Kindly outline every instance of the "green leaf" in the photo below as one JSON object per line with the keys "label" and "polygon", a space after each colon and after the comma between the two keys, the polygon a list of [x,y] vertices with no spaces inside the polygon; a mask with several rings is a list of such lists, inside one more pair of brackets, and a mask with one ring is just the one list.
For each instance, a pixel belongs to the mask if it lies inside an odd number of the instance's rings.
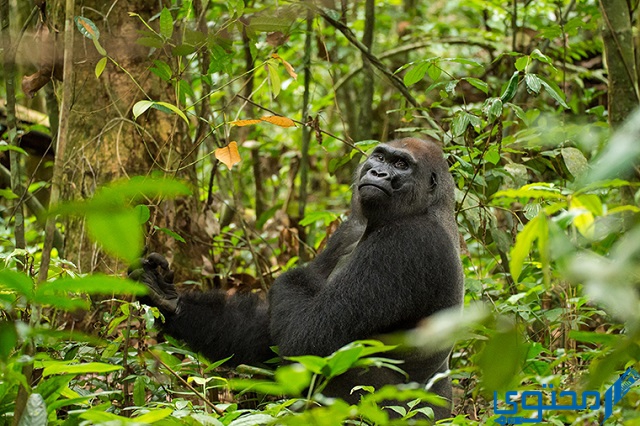
{"label": "green leaf", "polygon": [[27,275],[8,269],[0,269],[0,289],[7,289],[15,291],[19,294],[25,296],[30,299],[33,293],[34,283]]}
{"label": "green leaf", "polygon": [[192,45],[186,44],[180,44],[172,49],[172,54],[175,56],[186,56],[192,54],[196,52],[196,47]]}
{"label": "green leaf", "polygon": [[133,391],[133,400],[135,405],[141,407],[145,405],[146,399],[146,389],[145,376],[137,376],[134,382]]}
{"label": "green leaf", "polygon": [[26,156],[29,155],[25,150],[19,147],[14,145],[10,145],[3,141],[0,141],[0,152],[9,151],[13,151],[17,152]]}
{"label": "green leaf", "polygon": [[492,145],[487,151],[484,156],[485,159],[489,162],[495,165],[500,161],[500,153],[497,145]]}
{"label": "green leaf", "polygon": [[519,58],[518,58],[515,63],[515,67],[517,71],[524,71],[528,65],[530,61],[530,57],[528,56],[523,56]]}
{"label": "green leaf", "polygon": [[464,80],[465,80],[474,87],[486,94],[488,94],[488,91],[489,87],[487,83],[477,78],[469,77],[465,77]]}
{"label": "green leaf", "polygon": [[6,361],[14,350],[17,344],[18,340],[18,335],[15,326],[13,322],[4,321],[0,321],[0,360]]}
{"label": "green leaf", "polygon": [[566,109],[569,109],[569,107],[564,100],[564,94],[556,84],[545,77],[540,75],[537,75],[541,83],[547,93],[563,107]]}
{"label": "green leaf", "polygon": [[118,257],[129,263],[135,262],[142,254],[144,241],[142,228],[139,223],[138,215],[134,209],[122,207],[115,207],[110,209],[106,209],[102,211],[93,211],[86,214],[86,224],[90,236],[101,245],[104,250],[111,255]]}
{"label": "green leaf", "polygon": [[291,361],[300,363],[306,368],[313,373],[318,374],[323,374],[323,371],[327,364],[326,359],[318,356],[309,355],[300,356],[288,357],[286,359]]}
{"label": "green leaf", "polygon": [[173,18],[170,11],[165,7],[161,11],[159,22],[160,28],[160,32],[165,39],[170,39],[173,34]]}
{"label": "green leaf", "polygon": [[186,243],[185,239],[182,237],[177,233],[167,228],[161,227],[155,227],[153,228],[161,232],[162,232],[178,241],[184,243]]}
{"label": "green leaf", "polygon": [[340,349],[327,358],[327,363],[328,371],[325,371],[326,377],[331,378],[337,376],[346,372],[359,360],[363,351],[363,347],[360,345],[356,345],[351,347],[347,346]]}
{"label": "green leaf", "polygon": [[66,362],[60,361],[62,362],[54,362],[46,366],[41,374],[45,377],[58,374],[71,374],[75,375],[97,373],[106,373],[121,370],[122,366],[108,364],[104,363],[94,362],[79,364],[69,364]]}
{"label": "green leaf", "polygon": [[150,218],[150,210],[148,206],[141,204],[134,207],[134,208],[138,217],[138,223],[142,225],[146,223]]}
{"label": "green leaf", "polygon": [[107,64],[107,57],[102,57],[97,63],[95,68],[95,72],[96,78],[99,78],[103,72]]}
{"label": "green leaf", "polygon": [[512,277],[515,282],[518,282],[518,280],[522,271],[525,259],[528,257],[532,247],[533,241],[541,235],[546,233],[546,216],[541,213],[524,226],[524,227],[518,234],[516,238],[516,242],[511,252],[511,258],[509,264]]}
{"label": "green leaf", "polygon": [[487,118],[488,123],[494,123],[497,119],[501,117],[503,110],[503,103],[501,99],[496,97],[492,97],[487,99],[484,104],[483,108],[483,112]]}
{"label": "green leaf", "polygon": [[275,380],[284,388],[287,395],[296,396],[301,394],[310,384],[312,376],[309,370],[305,368],[300,364],[294,364],[290,365],[286,365],[278,368],[275,373]]}
{"label": "green leaf", "polygon": [[79,278],[64,278],[44,283],[40,285],[36,291],[36,298],[44,297],[51,294],[70,293],[101,294],[109,295],[116,294],[142,295],[147,294],[147,287],[140,283],[126,279],[100,274],[95,274]]}
{"label": "green leaf", "polygon": [[168,109],[176,114],[185,121],[187,125],[189,125],[189,121],[184,113],[176,106],[172,104],[164,102],[156,102],[155,101],[154,106],[158,105],[164,107]]}
{"label": "green leaf", "polygon": [[538,95],[540,91],[541,87],[541,80],[534,74],[529,73],[525,74],[525,82],[527,89],[527,91],[531,94],[533,94]]}
{"label": "green leaf", "polygon": [[429,67],[431,66],[431,62],[422,62],[414,66],[405,74],[403,79],[404,83],[407,87],[412,85],[423,79],[426,74]]}
{"label": "green leaf", "polygon": [[500,98],[503,103],[511,101],[517,92],[517,88],[519,80],[519,71],[514,72]]}
{"label": "green leaf", "polygon": [[552,64],[552,60],[547,56],[543,54],[540,50],[536,48],[532,52],[530,56],[531,56],[531,58],[550,65]]}
{"label": "green leaf", "polygon": [[527,349],[526,345],[522,343],[520,335],[515,327],[510,327],[509,329],[495,334],[489,340],[479,355],[477,363],[482,372],[482,380],[483,388],[490,392],[512,389],[516,382],[527,353]]}
{"label": "green leaf", "polygon": [[159,49],[163,47],[164,44],[161,38],[157,37],[141,37],[136,40],[136,43],[143,46],[153,48]]}
{"label": "green leaf", "polygon": [[273,98],[275,98],[279,95],[281,88],[281,81],[278,73],[277,66],[273,61],[267,61],[267,69],[271,87]]}
{"label": "green leaf", "polygon": [[80,16],[75,16],[74,20],[79,31],[86,37],[93,40],[97,40],[100,36],[100,32],[95,24],[90,19]]}
{"label": "green leaf", "polygon": [[152,72],[163,80],[168,82],[171,78],[173,73],[169,65],[163,61],[159,60],[154,60],[153,62],[155,66],[150,68],[151,73]]}
{"label": "green leaf", "polygon": [[173,410],[169,408],[163,409],[155,409],[151,411],[140,416],[136,417],[132,419],[135,423],[140,424],[152,424],[168,417],[172,414]]}
{"label": "green leaf", "polygon": [[134,119],[136,119],[142,114],[148,110],[152,105],[153,107],[154,102],[146,100],[140,100],[142,101],[138,101],[133,107],[132,110],[134,117]]}

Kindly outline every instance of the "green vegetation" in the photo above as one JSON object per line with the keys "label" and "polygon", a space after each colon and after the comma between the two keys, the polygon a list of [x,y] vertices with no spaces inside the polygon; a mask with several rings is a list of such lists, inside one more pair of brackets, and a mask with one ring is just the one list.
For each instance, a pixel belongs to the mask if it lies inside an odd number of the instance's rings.
{"label": "green vegetation", "polygon": [[[145,288],[125,279],[127,267],[147,248],[172,255],[173,266],[184,285],[256,291],[267,287],[276,275],[312,257],[348,210],[350,180],[358,159],[379,141],[410,135],[441,140],[457,186],[456,201],[467,287],[463,318],[445,311],[398,340],[430,350],[442,343],[457,341],[452,357],[455,418],[446,424],[495,424],[494,390],[502,402],[508,390],[604,391],[630,366],[640,371],[640,237],[638,175],[640,120],[636,42],[637,2],[581,0],[475,0],[326,2],[192,1],[66,2],[72,8],[65,31],[65,3],[59,0],[46,3],[47,15],[27,2],[0,2],[3,47],[0,129],[0,424],[40,425],[115,424],[204,425],[309,424],[411,424],[420,409],[382,408],[384,400],[425,401],[433,396],[420,389],[372,388],[356,407],[319,395],[328,380],[356,366],[403,369],[386,354],[392,347],[376,341],[354,342],[326,358],[303,356],[268,371],[247,366],[230,372],[222,360],[206,360],[155,330],[160,313],[134,300]],[[640,387],[632,388],[616,406],[606,424],[640,425]],[[550,424],[599,424],[602,410],[545,410],[543,419]],[[46,112],[47,122],[34,118],[35,111]],[[520,417],[536,416],[533,410],[519,410]],[[52,201],[48,216],[41,212]]]}

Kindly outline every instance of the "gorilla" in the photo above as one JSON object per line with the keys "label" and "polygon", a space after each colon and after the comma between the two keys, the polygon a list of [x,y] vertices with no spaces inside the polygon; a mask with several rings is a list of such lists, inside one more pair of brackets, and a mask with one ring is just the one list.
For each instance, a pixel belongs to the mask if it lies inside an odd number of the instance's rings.
{"label": "gorilla", "polygon": [[[326,248],[308,264],[285,272],[274,281],[265,299],[256,294],[236,294],[228,297],[222,290],[179,293],[175,289],[167,261],[158,254],[150,254],[131,275],[149,287],[148,303],[158,307],[165,316],[164,331],[188,344],[191,348],[214,360],[232,356],[229,365],[260,363],[274,357],[271,346],[277,345],[281,356],[311,355],[326,356],[350,342],[413,328],[421,320],[443,309],[461,306],[463,299],[463,276],[459,253],[459,239],[454,213],[454,183],[441,149],[433,142],[410,137],[378,145],[356,172],[350,216],[329,239]],[[405,382],[407,377],[389,369],[377,368],[364,372],[350,371],[332,381],[323,393],[357,403],[360,395],[350,392],[355,385],[380,386]],[[447,371],[450,350],[427,356],[414,349],[397,353],[405,361],[401,366],[412,382],[426,384],[435,374]],[[430,390],[451,401],[452,394],[449,378],[437,382]],[[450,407],[433,407],[436,419],[450,417]]]}

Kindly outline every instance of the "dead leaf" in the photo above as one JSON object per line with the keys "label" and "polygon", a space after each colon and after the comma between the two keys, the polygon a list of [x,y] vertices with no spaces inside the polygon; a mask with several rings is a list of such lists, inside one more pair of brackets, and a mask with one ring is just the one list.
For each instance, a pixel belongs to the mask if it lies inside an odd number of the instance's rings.
{"label": "dead leaf", "polygon": [[296,81],[298,76],[291,64],[289,63],[278,55],[274,53],[270,56],[274,59],[281,61],[285,68],[288,74]]}
{"label": "dead leaf", "polygon": [[240,162],[241,158],[238,151],[238,147],[236,142],[232,141],[225,147],[219,148],[215,150],[214,154],[217,159],[224,164],[230,169],[236,164]]}
{"label": "dead leaf", "polygon": [[294,127],[296,123],[292,120],[286,117],[282,116],[265,116],[260,119],[260,120],[274,124],[280,127]]}
{"label": "dead leaf", "polygon": [[251,125],[260,123],[262,121],[258,119],[247,119],[245,120],[236,120],[229,123],[230,125],[234,125],[239,127]]}

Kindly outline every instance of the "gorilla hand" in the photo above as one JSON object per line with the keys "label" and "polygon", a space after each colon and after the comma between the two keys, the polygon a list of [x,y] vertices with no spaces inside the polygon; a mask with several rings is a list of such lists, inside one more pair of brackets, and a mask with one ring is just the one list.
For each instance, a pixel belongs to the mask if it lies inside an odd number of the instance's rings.
{"label": "gorilla hand", "polygon": [[162,256],[156,253],[152,253],[145,258],[141,260],[141,267],[133,270],[129,274],[129,278],[141,282],[147,286],[149,290],[149,294],[141,299],[141,302],[155,306],[161,309],[165,314],[176,314],[178,310],[179,295],[173,282],[173,272],[169,269],[167,260]]}

